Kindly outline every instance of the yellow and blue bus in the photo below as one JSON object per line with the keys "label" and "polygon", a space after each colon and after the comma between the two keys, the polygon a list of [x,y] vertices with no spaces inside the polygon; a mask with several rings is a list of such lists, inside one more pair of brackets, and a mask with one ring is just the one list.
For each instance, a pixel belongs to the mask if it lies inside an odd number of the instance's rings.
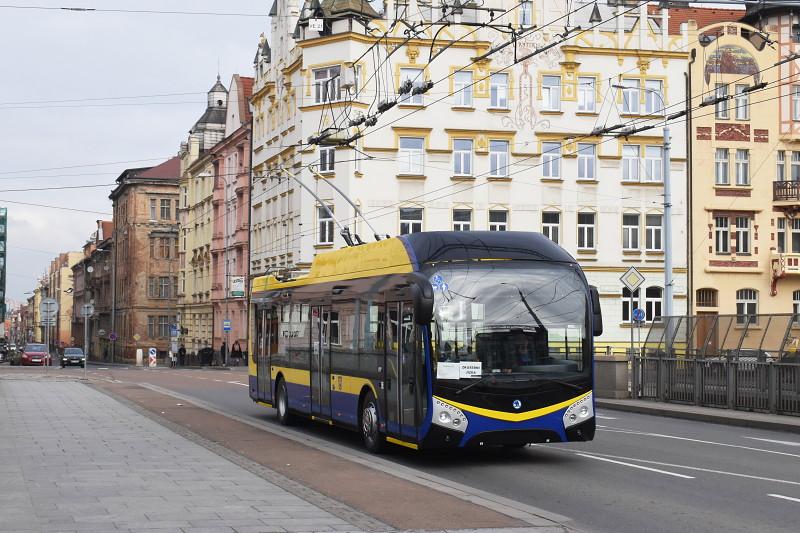
{"label": "yellow and blue bus", "polygon": [[595,431],[593,388],[593,336],[603,333],[597,289],[590,287],[575,258],[541,234],[525,232],[471,232],[415,233],[317,255],[306,277],[283,281],[269,275],[253,279],[251,286],[251,343],[249,369],[249,394],[255,402],[275,407],[280,423],[289,424],[298,415],[360,431],[366,448],[377,453],[388,442],[416,449],[427,448],[501,445],[511,447],[540,442],[584,441],[593,439]]}

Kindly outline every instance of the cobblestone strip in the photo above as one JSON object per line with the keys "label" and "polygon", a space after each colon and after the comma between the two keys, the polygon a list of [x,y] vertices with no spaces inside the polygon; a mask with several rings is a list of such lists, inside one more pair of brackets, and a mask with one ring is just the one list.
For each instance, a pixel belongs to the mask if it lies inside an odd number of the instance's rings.
{"label": "cobblestone strip", "polygon": [[174,432],[190,441],[203,447],[256,475],[270,482],[341,519],[361,530],[378,532],[393,531],[392,527],[345,504],[307,487],[289,478],[240,455],[225,447],[209,440],[180,425],[161,417],[125,398],[116,395],[101,387],[92,387],[96,390],[107,395],[127,407]]}

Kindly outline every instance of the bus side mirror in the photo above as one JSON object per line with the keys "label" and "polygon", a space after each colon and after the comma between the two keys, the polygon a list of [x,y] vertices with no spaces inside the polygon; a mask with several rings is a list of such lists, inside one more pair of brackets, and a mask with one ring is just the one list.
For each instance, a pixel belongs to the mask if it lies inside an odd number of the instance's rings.
{"label": "bus side mirror", "polygon": [[431,322],[433,315],[434,298],[433,289],[427,277],[419,273],[413,273],[411,276],[411,282],[412,292],[414,296],[414,310],[415,322],[420,325],[426,325]]}
{"label": "bus side mirror", "polygon": [[592,322],[592,332],[595,337],[602,335],[603,331],[603,324],[599,293],[596,286],[589,286],[591,298]]}

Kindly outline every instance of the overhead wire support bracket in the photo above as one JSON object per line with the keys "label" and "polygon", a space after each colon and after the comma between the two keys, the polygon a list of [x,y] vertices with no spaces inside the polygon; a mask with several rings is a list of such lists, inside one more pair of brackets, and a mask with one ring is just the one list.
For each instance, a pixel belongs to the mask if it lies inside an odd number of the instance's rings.
{"label": "overhead wire support bracket", "polygon": [[[359,207],[340,189],[330,180],[318,173],[313,167],[309,167],[309,168],[316,178],[323,180],[341,196],[353,208],[355,212],[367,225],[372,232],[376,241],[380,241],[381,239],[379,234],[363,214]],[[358,234],[354,234],[355,239],[359,244],[363,244]]]}

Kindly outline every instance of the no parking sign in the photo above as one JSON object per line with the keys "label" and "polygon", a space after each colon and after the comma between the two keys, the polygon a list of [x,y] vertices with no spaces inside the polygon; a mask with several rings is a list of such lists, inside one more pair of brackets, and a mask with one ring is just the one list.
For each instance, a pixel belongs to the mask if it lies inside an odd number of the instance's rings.
{"label": "no parking sign", "polygon": [[148,363],[150,368],[155,368],[157,365],[157,352],[156,348],[152,347],[148,349]]}

